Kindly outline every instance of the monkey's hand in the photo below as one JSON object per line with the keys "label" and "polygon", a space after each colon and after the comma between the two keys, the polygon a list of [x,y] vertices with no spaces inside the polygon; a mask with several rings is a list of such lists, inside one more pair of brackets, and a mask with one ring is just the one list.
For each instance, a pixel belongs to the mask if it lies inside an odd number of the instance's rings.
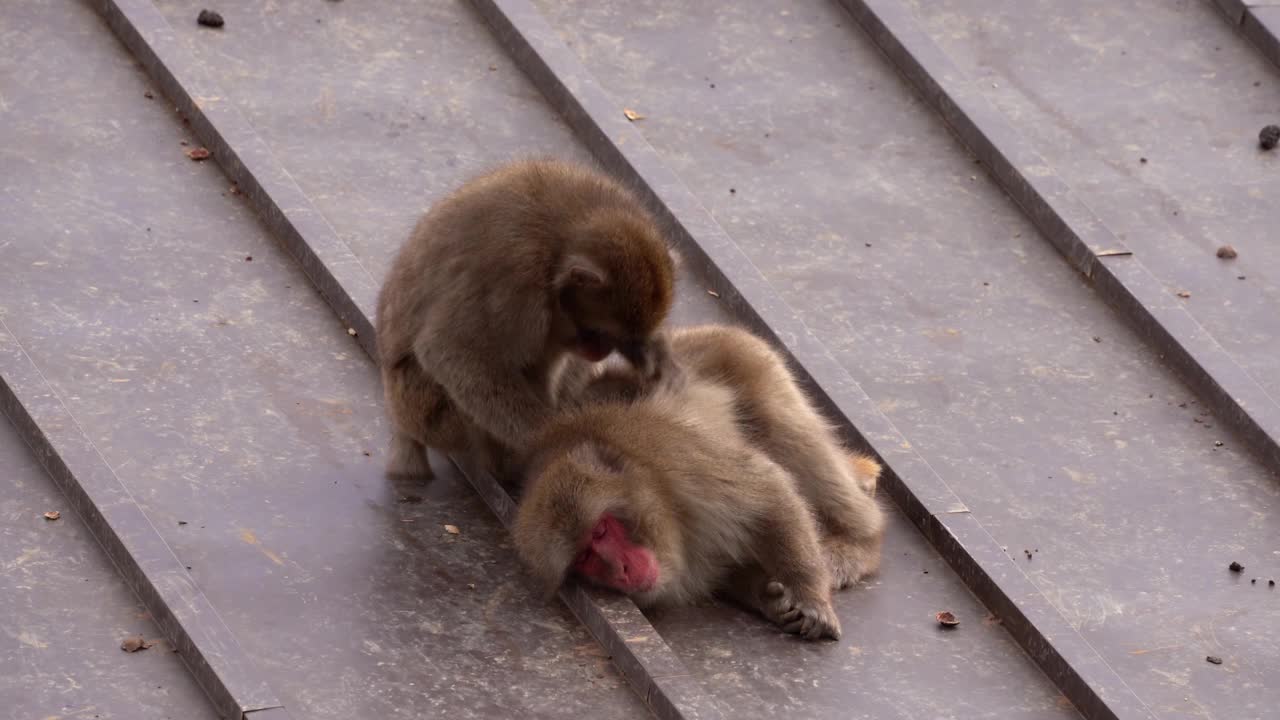
{"label": "monkey's hand", "polygon": [[664,330],[655,334],[650,342],[648,367],[642,370],[642,380],[647,389],[662,388],[669,391],[678,391],[683,388],[686,378],[684,369],[677,361],[673,352],[669,332]]}
{"label": "monkey's hand", "polygon": [[765,617],[788,633],[797,634],[809,640],[825,637],[837,640],[841,637],[840,623],[830,602],[824,599],[817,599],[810,601],[800,600],[788,587],[777,581],[770,581],[762,588],[759,606]]}

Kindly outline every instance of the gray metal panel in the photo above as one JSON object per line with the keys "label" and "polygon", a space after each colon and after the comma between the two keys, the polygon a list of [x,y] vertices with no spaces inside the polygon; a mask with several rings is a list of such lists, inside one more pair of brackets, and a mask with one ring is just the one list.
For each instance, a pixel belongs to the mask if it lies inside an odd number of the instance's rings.
{"label": "gray metal panel", "polygon": [[222,715],[236,718],[245,711],[280,706],[275,697],[237,641],[127,489],[88,438],[4,322],[0,320],[0,412],[8,418],[121,573],[127,585],[138,596]]}
{"label": "gray metal panel", "polygon": [[[4,700],[6,718],[78,717],[135,717],[216,720],[219,716],[160,630],[49,478],[11,425],[0,419],[0,571],[4,579],[0,583],[0,635],[7,637],[0,649],[0,697]],[[128,655],[119,648],[123,638],[137,634],[155,643],[150,649]],[[50,522],[42,516],[48,511],[60,511],[60,519]]]}
{"label": "gray metal panel", "polygon": [[[586,632],[562,608],[543,606],[523,584],[506,536],[473,495],[447,474],[430,487],[392,488],[381,476],[383,424],[376,373],[295,265],[275,244],[214,164],[195,164],[183,154],[194,140],[155,92],[99,19],[87,7],[29,3],[32,21],[17,42],[4,50],[23,54],[23,74],[6,83],[5,102],[22,103],[19,121],[0,124],[6,166],[22,168],[23,184],[0,191],[0,234],[5,238],[0,313],[71,418],[53,423],[40,396],[21,398],[43,422],[26,430],[60,439],[77,427],[136,504],[101,502],[103,515],[137,511],[122,532],[129,543],[145,530],[158,533],[254,660],[224,675],[268,679],[292,709],[309,717],[450,715],[454,717],[567,716],[590,712],[610,719],[645,713]],[[447,522],[464,528],[457,538],[440,529]],[[81,456],[63,452],[78,476]],[[421,501],[397,502],[411,493]]]}
{"label": "gray metal panel", "polygon": [[1265,7],[1249,7],[1242,21],[1241,30],[1244,34],[1272,64],[1280,66],[1280,7],[1272,6]]}
{"label": "gray metal panel", "polygon": [[[357,128],[333,128],[309,113],[296,120],[293,134],[287,136],[279,118],[286,113],[288,94],[281,95],[281,87],[243,76],[234,66],[231,70],[232,93],[250,115],[262,121],[277,148],[290,148],[290,152],[280,153],[301,185],[319,187],[314,202],[325,209],[341,232],[369,249],[382,242],[382,253],[389,253],[399,238],[360,238],[358,228],[367,221],[335,200],[315,178],[331,172],[327,165],[350,166],[356,153],[337,152],[330,161],[322,163],[309,152],[292,153],[292,148],[309,146],[315,138],[333,137],[335,148],[346,147],[343,132],[354,132]],[[999,668],[1004,684],[985,681],[981,695],[1000,707],[1039,708],[1044,701],[1052,708],[1055,697],[1044,682],[1017,653],[1000,627],[994,624],[969,637],[969,653],[982,659],[983,667]],[[930,587],[929,597],[959,610],[968,617],[981,617],[980,607],[955,584],[955,580],[901,518],[895,516],[891,545],[908,556],[933,558],[934,574],[925,577],[903,571],[900,582]],[[900,703],[917,694],[894,684],[902,678],[901,670],[884,667],[885,673],[861,673],[859,682],[851,685],[839,676],[848,670],[836,655],[823,662],[822,673],[834,673],[832,688],[845,687],[844,693],[822,698],[824,705],[833,701],[843,708],[860,699],[875,698],[874,702]],[[771,666],[794,666],[805,649],[776,636],[773,631],[736,611],[710,612],[704,609],[690,611],[695,624],[684,626],[701,634],[724,632],[726,619],[736,617],[735,628],[752,628],[756,638],[777,640],[766,655],[758,655],[749,661]],[[676,315],[685,321],[725,318],[715,310],[728,298],[714,299],[703,290],[712,287],[699,273],[696,261],[685,278]],[[940,652],[949,636],[924,632],[911,648],[916,657],[912,667],[922,682],[936,681],[939,669],[948,674],[956,667]],[[892,646],[896,632],[884,632],[883,613],[896,614],[892,627],[932,624],[933,605],[904,607],[893,603],[882,607],[865,627],[876,636],[877,645]],[[325,96],[323,91],[316,93],[317,77],[304,73],[284,73],[290,80],[287,91],[303,97]],[[367,194],[395,197],[398,170],[390,168],[390,176],[379,183],[371,179],[366,188]],[[215,39],[211,43],[252,45],[261,21],[243,21],[240,39]],[[856,622],[862,607],[857,601],[859,593],[840,596],[841,613],[847,623]],[[294,43],[285,53],[292,58],[309,57],[313,47],[310,41]],[[379,37],[385,27],[370,23],[367,15],[360,26],[362,38]],[[766,707],[756,700],[733,708],[736,713],[767,712]],[[267,29],[282,23],[287,26],[295,15],[287,13],[265,19]],[[187,32],[193,48],[205,45],[195,27]],[[379,46],[390,47],[400,53],[406,50],[393,35]],[[335,83],[333,93],[339,98],[351,89],[339,82]],[[350,183],[349,175],[333,177],[335,187]],[[688,678],[663,678],[667,686],[677,686]],[[397,205],[387,209],[406,218],[412,215]],[[333,30],[340,38],[351,28],[345,20],[340,28]],[[534,129],[538,128],[539,111],[520,113],[532,117]],[[372,253],[364,258],[370,265],[379,262]],[[325,105],[320,106],[320,119],[329,117]],[[955,503],[941,506],[943,511],[956,511]],[[660,674],[663,668],[650,664],[650,672]],[[424,181],[441,182],[434,172]],[[486,107],[482,101],[474,110],[483,114]],[[216,53],[208,52],[207,61],[221,57]],[[396,76],[412,81],[417,76],[409,74]],[[1055,712],[1070,714],[1069,707]],[[477,85],[467,84],[465,94]],[[471,32],[464,27],[457,31],[462,34]],[[447,176],[452,170],[439,168]]]}
{"label": "gray metal panel", "polygon": [[[1013,555],[991,573],[1023,576],[1095,660],[1135,704],[1192,714],[1197,703],[1253,717],[1274,700],[1261,678],[1278,666],[1261,630],[1277,620],[1266,589],[1242,593],[1226,567],[1229,544],[1261,575],[1274,572],[1275,527],[1258,519],[1276,506],[1275,480],[1103,302],[1035,231],[911,91],[843,11],[821,2],[740,2],[730,7],[663,3],[548,2],[541,3],[550,23],[617,99],[647,115],[636,126],[835,356],[910,444],[946,481],[985,532]],[[1003,14],[922,2],[937,13],[940,36],[988,42],[1011,21]],[[1079,8],[1079,3],[1005,3],[1040,24],[1018,29],[1031,45],[1048,45],[1061,34],[1043,26],[1049,8]],[[1203,637],[1203,627],[1233,617],[1250,617],[1219,642]],[[1053,148],[1084,160],[1109,160],[1081,143],[1055,142]],[[1240,670],[1221,673],[1203,659],[1218,652],[1238,658]],[[671,644],[696,669],[699,636]],[[1163,7],[1194,27],[1196,3]],[[1166,16],[1126,23],[1136,34]],[[1255,234],[1267,227],[1244,217],[1239,224]],[[993,63],[1005,51],[994,47],[978,58]],[[1185,134],[1169,132],[1168,143],[1186,143]],[[1041,549],[1033,561],[1021,556],[1022,548]],[[737,642],[734,653],[760,652]],[[1154,73],[1162,60],[1139,64]],[[1134,4],[1105,4],[1117,13]]]}

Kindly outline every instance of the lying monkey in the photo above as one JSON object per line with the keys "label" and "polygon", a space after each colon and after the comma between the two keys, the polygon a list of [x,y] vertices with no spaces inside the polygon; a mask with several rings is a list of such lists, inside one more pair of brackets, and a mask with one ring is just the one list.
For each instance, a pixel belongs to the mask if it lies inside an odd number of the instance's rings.
{"label": "lying monkey", "polygon": [[738,328],[709,326],[674,331],[667,342],[654,342],[655,372],[648,380],[624,368],[610,369],[584,386],[564,389],[578,401],[535,435],[526,461],[527,483],[514,528],[517,552],[551,592],[571,574],[630,595],[641,607],[699,602],[719,592],[754,609],[784,630],[810,639],[840,636],[840,624],[831,603],[832,590],[846,587],[878,569],[884,517],[872,494],[881,467],[871,458],[858,455],[852,459],[797,385],[780,356],[762,340]]}

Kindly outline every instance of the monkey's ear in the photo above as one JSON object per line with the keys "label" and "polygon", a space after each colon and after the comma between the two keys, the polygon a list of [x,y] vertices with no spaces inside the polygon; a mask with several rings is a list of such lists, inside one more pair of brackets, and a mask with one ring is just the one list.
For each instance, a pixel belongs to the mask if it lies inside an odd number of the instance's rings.
{"label": "monkey's ear", "polygon": [[556,286],[560,288],[571,287],[587,288],[591,289],[603,287],[607,281],[607,276],[603,269],[591,260],[579,255],[573,255],[566,258],[563,262],[556,278]]}

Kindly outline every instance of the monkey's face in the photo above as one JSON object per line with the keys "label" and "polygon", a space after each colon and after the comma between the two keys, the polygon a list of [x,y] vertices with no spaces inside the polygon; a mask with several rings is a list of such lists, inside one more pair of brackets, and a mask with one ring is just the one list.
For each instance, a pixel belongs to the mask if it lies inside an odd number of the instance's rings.
{"label": "monkey's face", "polygon": [[658,583],[660,574],[657,559],[649,549],[634,542],[624,524],[608,512],[602,514],[580,542],[581,549],[573,561],[572,572],[596,584],[629,594],[651,591]]}

